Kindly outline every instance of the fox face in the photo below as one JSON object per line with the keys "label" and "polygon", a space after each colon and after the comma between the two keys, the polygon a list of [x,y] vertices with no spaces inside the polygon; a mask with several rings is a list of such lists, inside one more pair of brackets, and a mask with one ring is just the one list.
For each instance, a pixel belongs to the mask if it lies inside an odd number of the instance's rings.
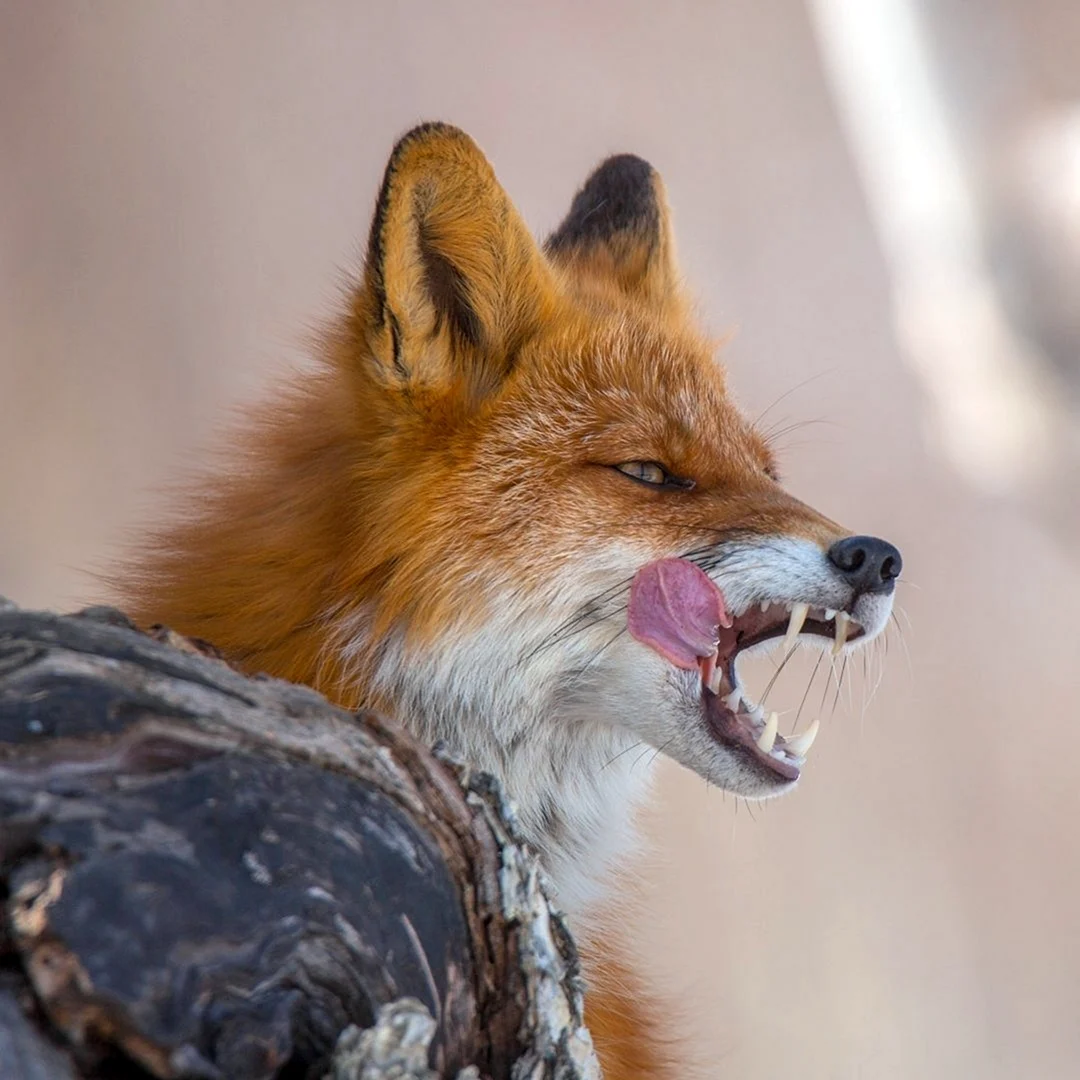
{"label": "fox face", "polygon": [[354,403],[356,557],[341,579],[351,600],[333,608],[344,679],[368,687],[365,697],[502,775],[535,842],[556,862],[592,851],[637,780],[630,776],[636,746],[661,751],[722,788],[751,798],[779,794],[795,784],[817,727],[788,739],[743,690],[738,659],[754,650],[809,645],[840,654],[870,640],[885,627],[902,559],[883,539],[853,535],[783,490],[769,445],[731,402],[715,346],[694,327],[675,267],[669,215],[660,178],[643,160],[623,155],[603,164],[579,192],[565,221],[542,248],[533,240],[471,139],[452,128],[431,124],[406,136],[391,158],[373,223],[364,282],[332,347]]}

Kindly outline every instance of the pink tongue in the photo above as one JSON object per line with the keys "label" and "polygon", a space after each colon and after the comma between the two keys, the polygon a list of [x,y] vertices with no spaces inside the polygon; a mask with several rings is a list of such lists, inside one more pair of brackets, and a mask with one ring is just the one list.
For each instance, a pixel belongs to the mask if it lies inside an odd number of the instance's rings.
{"label": "pink tongue", "polygon": [[700,658],[711,656],[717,648],[719,626],[731,627],[731,620],[726,611],[722,593],[701,569],[684,559],[666,558],[649,564],[639,570],[632,583],[628,611],[628,628],[634,638],[649,646],[678,667],[688,669],[698,668]]}

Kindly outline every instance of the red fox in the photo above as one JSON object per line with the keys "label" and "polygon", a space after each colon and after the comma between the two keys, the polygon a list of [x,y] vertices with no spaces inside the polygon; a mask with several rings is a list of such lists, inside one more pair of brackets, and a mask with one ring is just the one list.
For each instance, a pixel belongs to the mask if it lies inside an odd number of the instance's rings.
{"label": "red fox", "polygon": [[471,138],[451,126],[426,123],[407,134],[393,150],[377,200],[363,275],[321,346],[321,368],[257,414],[233,467],[198,492],[186,516],[151,538],[123,597],[137,618],[209,640],[244,667],[311,685],[345,706],[377,709],[501,778],[586,950],[589,1022],[608,1080],[679,1075],[637,996],[632,958],[596,941],[606,933],[598,919],[613,865],[633,842],[631,818],[649,783],[632,747],[652,746],[723,789],[754,799],[778,795],[795,786],[817,728],[786,738],[740,683],[738,658],[754,650],[812,644],[839,654],[875,637],[889,619],[901,554],[883,539],[853,535],[784,491],[768,441],[732,404],[714,344],[695,327],[675,262],[670,216],[660,176],[642,159],[622,154],[601,164],[574,198],[568,216],[542,246],[534,240]]}

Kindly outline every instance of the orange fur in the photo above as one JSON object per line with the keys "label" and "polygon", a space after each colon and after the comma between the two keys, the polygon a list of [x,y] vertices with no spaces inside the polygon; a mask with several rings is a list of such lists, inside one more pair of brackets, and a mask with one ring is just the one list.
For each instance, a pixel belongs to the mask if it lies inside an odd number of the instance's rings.
{"label": "orange fur", "polygon": [[605,1080],[659,1080],[685,1078],[689,1073],[679,1059],[686,1055],[670,1032],[673,1022],[670,1007],[662,1008],[655,996],[649,994],[641,978],[618,953],[618,938],[606,942],[605,956],[592,955],[585,949],[585,960],[590,980],[585,1019],[601,1061]]}
{"label": "orange fur", "polygon": [[[845,531],[789,495],[775,482],[770,449],[728,399],[713,344],[692,326],[675,269],[669,217],[658,176],[639,216],[597,240],[586,220],[544,251],[535,243],[474,143],[455,129],[431,124],[402,139],[391,158],[373,223],[367,265],[342,317],[325,338],[321,371],[262,410],[227,470],[197,492],[185,516],[150,539],[136,568],[124,576],[123,599],[142,623],[159,622],[212,642],[246,668],[309,684],[348,707],[370,706],[410,723],[399,702],[375,676],[392,636],[399,633],[415,655],[485,625],[498,595],[540,596],[553,572],[587,564],[598,546],[618,537],[636,552],[665,552],[718,533],[804,537],[825,547]],[[589,1015],[609,1080],[662,1077],[665,1058],[630,971],[612,960],[606,973],[596,964]],[[683,497],[649,489],[606,467],[628,461],[659,461],[697,486]]]}

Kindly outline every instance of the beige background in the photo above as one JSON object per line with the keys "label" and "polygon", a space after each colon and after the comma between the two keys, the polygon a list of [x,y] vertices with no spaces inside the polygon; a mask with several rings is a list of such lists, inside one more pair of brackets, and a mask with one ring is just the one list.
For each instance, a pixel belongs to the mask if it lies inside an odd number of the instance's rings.
{"label": "beige background", "polygon": [[[856,670],[834,711],[820,679],[808,699],[824,728],[800,791],[768,807],[738,806],[687,773],[665,766],[652,829],[640,950],[673,994],[713,1076],[752,1078],[1074,1077],[1080,1074],[1080,820],[1077,620],[1080,592],[1070,421],[1050,438],[1048,459],[1025,460],[990,494],[954,462],[935,423],[935,383],[895,331],[894,279],[822,65],[809,10],[786,1],[506,3],[0,2],[0,590],[23,604],[66,607],[99,595],[85,571],[113,559],[127,531],[156,515],[162,482],[183,472],[235,405],[261,393],[274,374],[303,363],[304,333],[332,308],[338,281],[359,259],[382,166],[395,137],[419,119],[445,118],[471,131],[537,232],[553,227],[589,168],[608,153],[629,148],[654,162],[670,187],[685,270],[712,330],[738,329],[727,355],[738,394],[755,413],[786,393],[776,418],[820,420],[781,439],[790,488],[842,522],[893,539],[905,552],[903,640],[894,629],[878,694]],[[940,4],[944,64],[970,160],[985,168],[1033,118],[1076,105],[1080,30],[1077,4],[985,3],[975,34]],[[1079,369],[1068,335],[1037,383],[1059,414]],[[980,188],[985,213],[1000,205],[1027,205],[1005,181]],[[777,704],[796,705],[807,672],[776,687]]]}

